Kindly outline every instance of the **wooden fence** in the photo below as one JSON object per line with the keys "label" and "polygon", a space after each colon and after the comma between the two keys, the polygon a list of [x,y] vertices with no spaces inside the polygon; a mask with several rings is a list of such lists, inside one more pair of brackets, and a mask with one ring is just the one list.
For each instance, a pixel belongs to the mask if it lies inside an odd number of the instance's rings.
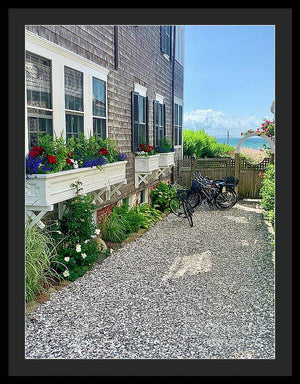
{"label": "wooden fence", "polygon": [[273,159],[269,158],[265,158],[260,164],[252,164],[248,162],[243,158],[239,158],[236,168],[236,159],[228,158],[215,158],[197,159],[185,158],[185,159],[177,161],[175,167],[175,176],[176,178],[180,177],[180,184],[187,187],[191,186],[191,180],[196,170],[200,171],[202,175],[207,176],[212,179],[218,179],[227,176],[232,176],[239,177],[239,182],[237,190],[239,198],[260,198],[259,193],[261,186],[262,179],[259,177],[259,173],[264,171],[269,163],[273,162]]}

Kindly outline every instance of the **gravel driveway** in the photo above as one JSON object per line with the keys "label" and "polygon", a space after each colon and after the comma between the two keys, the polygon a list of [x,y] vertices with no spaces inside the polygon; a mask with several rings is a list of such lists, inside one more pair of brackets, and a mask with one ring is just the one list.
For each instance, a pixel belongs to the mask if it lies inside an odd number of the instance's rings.
{"label": "gravel driveway", "polygon": [[26,358],[39,359],[113,359],[275,359],[274,320],[274,266],[265,223],[257,209],[239,204],[227,212],[201,207],[194,215],[194,227],[190,229],[187,220],[170,215],[132,243],[128,244],[85,275],[61,290],[53,293],[49,301],[41,305],[26,318]]}

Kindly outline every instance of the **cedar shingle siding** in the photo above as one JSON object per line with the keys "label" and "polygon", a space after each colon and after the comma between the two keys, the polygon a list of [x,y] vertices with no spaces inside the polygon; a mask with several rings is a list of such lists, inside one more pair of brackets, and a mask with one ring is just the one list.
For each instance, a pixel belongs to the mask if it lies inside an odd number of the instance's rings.
{"label": "cedar shingle siding", "polygon": [[[56,44],[88,59],[108,69],[107,90],[108,106],[107,135],[118,143],[120,150],[128,155],[127,174],[127,185],[122,187],[122,197],[134,192],[134,156],[131,150],[131,134],[132,130],[131,113],[131,93],[134,89],[134,83],[138,83],[147,88],[147,95],[149,99],[149,143],[153,145],[153,102],[157,93],[165,97],[164,101],[166,105],[166,134],[168,138],[172,138],[171,102],[172,76],[172,61],[168,61],[161,52],[160,31],[160,26],[118,26],[118,70],[115,69],[114,34],[114,26],[80,25],[45,25],[41,26],[25,26],[28,30]],[[183,99],[183,67],[175,61],[175,95]]]}

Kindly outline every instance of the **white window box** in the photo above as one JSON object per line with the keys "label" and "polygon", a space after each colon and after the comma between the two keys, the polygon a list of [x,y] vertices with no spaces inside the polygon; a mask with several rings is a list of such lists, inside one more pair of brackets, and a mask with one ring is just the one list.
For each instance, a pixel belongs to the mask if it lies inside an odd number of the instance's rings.
{"label": "white window box", "polygon": [[159,169],[159,155],[152,155],[150,156],[136,156],[135,159],[135,172],[138,173],[150,173],[154,171]]}
{"label": "white window box", "polygon": [[153,176],[157,179],[158,178],[159,166],[159,155],[153,155],[149,156],[136,156],[135,159],[135,187],[138,188],[143,181],[146,185],[148,183],[152,176]]}
{"label": "white window box", "polygon": [[83,184],[78,187],[82,188],[79,194],[84,194],[105,188],[108,188],[116,184],[122,184],[126,183],[126,167],[127,161],[120,161],[113,163],[103,165],[101,170],[95,167],[81,168],[54,173],[44,174],[29,175],[30,179],[26,181],[25,196],[25,201],[26,209],[34,210],[34,207],[48,207],[54,204],[76,197],[76,189],[70,185],[78,181]]}
{"label": "white window box", "polygon": [[168,152],[166,153],[160,153],[159,156],[159,167],[169,167],[175,165],[175,152]]}

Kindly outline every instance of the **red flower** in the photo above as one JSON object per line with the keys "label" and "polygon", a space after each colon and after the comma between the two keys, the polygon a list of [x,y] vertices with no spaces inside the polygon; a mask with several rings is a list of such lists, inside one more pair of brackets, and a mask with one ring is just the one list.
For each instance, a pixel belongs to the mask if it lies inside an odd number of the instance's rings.
{"label": "red flower", "polygon": [[37,157],[35,156],[42,155],[44,153],[45,149],[38,146],[34,146],[30,152],[28,153],[33,157]]}
{"label": "red flower", "polygon": [[29,153],[29,154],[31,157],[35,157],[39,156],[39,152],[35,150],[31,150]]}
{"label": "red flower", "polygon": [[101,148],[98,150],[98,154],[100,154],[104,155],[109,153],[109,151],[105,148]]}
{"label": "red flower", "polygon": [[68,159],[67,157],[66,161],[70,166],[72,163],[69,157]]}
{"label": "red flower", "polygon": [[55,156],[47,155],[47,158],[50,164],[56,164],[56,157]]}

